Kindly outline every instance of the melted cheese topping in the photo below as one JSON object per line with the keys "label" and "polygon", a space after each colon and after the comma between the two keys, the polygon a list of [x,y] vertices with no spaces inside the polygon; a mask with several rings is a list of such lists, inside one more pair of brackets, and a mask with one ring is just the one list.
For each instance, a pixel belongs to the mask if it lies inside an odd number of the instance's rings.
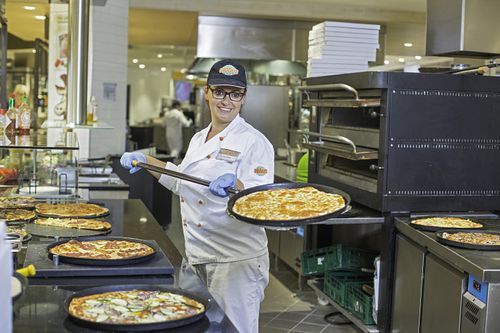
{"label": "melted cheese topping", "polygon": [[468,219],[459,218],[455,217],[431,217],[429,218],[424,218],[410,221],[413,224],[424,226],[446,228],[457,228],[461,229],[482,228],[483,225],[475,222]]}
{"label": "melted cheese topping", "polygon": [[52,226],[70,228],[76,229],[95,230],[107,230],[111,229],[111,225],[109,222],[97,220],[90,219],[74,218],[39,218],[41,219],[36,219],[34,223],[40,225]]}
{"label": "melted cheese topping", "polygon": [[88,217],[104,215],[110,211],[108,209],[95,204],[73,203],[68,203],[66,204],[40,204],[36,205],[36,213],[45,215],[49,216],[60,217]]}
{"label": "melted cheese topping", "polygon": [[105,240],[85,241],[71,240],[67,242],[56,246],[49,250],[50,253],[68,257],[84,259],[107,259],[111,260],[136,258],[149,255],[155,252],[154,249],[147,245],[142,243],[124,240]]}
{"label": "melted cheese topping", "polygon": [[240,198],[235,203],[233,209],[236,213],[243,216],[260,220],[293,220],[321,216],[335,212],[345,207],[345,200],[341,195],[323,192],[311,186],[300,188],[271,190],[255,192]]}
{"label": "melted cheese topping", "polygon": [[36,215],[33,211],[22,209],[11,209],[9,210],[1,211],[0,214],[0,219],[5,219],[7,223],[8,222],[19,221],[25,221],[33,219]]}
{"label": "melted cheese topping", "polygon": [[163,291],[130,290],[126,291],[109,292],[81,297],[76,297],[72,299],[69,305],[69,313],[78,318],[94,322],[114,324],[139,324],[161,322],[183,319],[194,316],[205,311],[204,305],[192,299],[182,295]]}

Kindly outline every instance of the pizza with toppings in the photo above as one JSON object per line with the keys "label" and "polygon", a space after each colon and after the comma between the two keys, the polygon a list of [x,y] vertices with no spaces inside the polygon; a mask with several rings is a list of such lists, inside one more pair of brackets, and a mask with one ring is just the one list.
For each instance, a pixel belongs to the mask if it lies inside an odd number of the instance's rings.
{"label": "pizza with toppings", "polygon": [[483,225],[479,223],[475,222],[471,220],[457,217],[426,217],[428,218],[423,218],[410,221],[412,225],[427,227],[444,228],[451,229],[455,228],[456,229],[478,229],[483,227]]}
{"label": "pizza with toppings", "polygon": [[35,198],[26,196],[14,196],[12,197],[0,197],[0,209],[33,209],[35,206]]}
{"label": "pizza with toppings", "polygon": [[500,234],[493,233],[471,232],[461,232],[451,233],[443,232],[441,236],[444,239],[451,241],[462,243],[477,245],[496,246],[500,246]]}
{"label": "pizza with toppings", "polygon": [[74,297],[70,302],[68,308],[70,315],[79,319],[97,323],[118,324],[140,324],[155,323],[185,319],[201,314],[205,311],[205,306],[201,303],[186,296],[166,291],[148,290],[135,290],[106,292],[80,297]]}
{"label": "pizza with toppings", "polygon": [[144,257],[154,254],[155,250],[147,244],[140,242],[129,240],[99,239],[101,240],[78,241],[80,240],[70,240],[66,242],[50,248],[49,253],[53,255],[55,254],[66,257],[81,259],[117,260],[132,259]]}
{"label": "pizza with toppings", "polygon": [[96,204],[80,203],[51,204],[44,203],[42,204],[37,204],[35,208],[36,213],[43,216],[52,217],[79,217],[86,218],[98,217],[109,214],[109,210]]}
{"label": "pizza with toppings", "polygon": [[242,216],[260,220],[293,220],[316,217],[332,213],[344,208],[346,204],[344,198],[340,195],[321,191],[311,186],[299,188],[276,189],[254,192],[237,199],[233,207],[233,211]]}
{"label": "pizza with toppings", "polygon": [[108,222],[99,220],[92,219],[74,218],[37,218],[34,223],[38,225],[51,226],[69,228],[76,229],[95,230],[99,231],[104,230],[110,230],[112,225]]}
{"label": "pizza with toppings", "polygon": [[30,235],[23,227],[9,226],[7,228],[7,233],[15,233],[20,235],[22,240],[26,240]]}
{"label": "pizza with toppings", "polygon": [[28,221],[31,220],[36,217],[36,215],[33,211],[29,210],[21,209],[8,209],[6,210],[0,211],[0,219],[4,219],[7,222]]}

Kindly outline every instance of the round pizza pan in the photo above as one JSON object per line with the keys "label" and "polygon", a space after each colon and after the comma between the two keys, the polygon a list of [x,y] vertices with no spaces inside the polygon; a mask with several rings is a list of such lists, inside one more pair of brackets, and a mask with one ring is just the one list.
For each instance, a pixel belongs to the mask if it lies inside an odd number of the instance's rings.
{"label": "round pizza pan", "polygon": [[[349,209],[350,197],[347,193],[338,189],[324,185],[307,183],[276,183],[274,184],[268,184],[249,188],[231,196],[228,202],[227,212],[230,215],[241,221],[267,228],[281,228],[301,226],[320,222],[340,215]],[[319,216],[314,217],[290,220],[261,220],[243,216],[233,211],[235,202],[240,198],[255,192],[270,190],[303,188],[303,187],[311,186],[323,192],[341,195],[344,199],[346,205],[341,209],[335,212]]]}
{"label": "round pizza pan", "polygon": [[111,232],[111,229],[103,230],[96,230],[78,229],[61,227],[40,225],[32,223],[25,226],[26,231],[36,236],[51,238],[59,237],[64,238],[93,237],[94,236],[105,235]]}
{"label": "round pizza pan", "polygon": [[489,234],[500,234],[500,232],[485,231],[469,230],[463,230],[450,229],[446,230],[436,232],[436,237],[438,242],[446,245],[466,249],[477,250],[496,251],[500,251],[500,245],[479,245],[454,241],[443,238],[443,233],[445,232],[451,234],[459,232],[469,233],[478,232]]}
{"label": "round pizza pan", "polygon": [[[414,228],[419,230],[433,232],[444,230],[461,230],[459,231],[468,230],[480,230],[484,228],[484,225],[480,222],[474,219],[459,216],[441,215],[435,215],[431,216],[420,216],[411,220],[409,224]],[[427,218],[437,218],[440,217],[455,217],[469,220],[476,223],[481,224],[481,227],[473,228],[460,228],[446,227],[428,226],[424,226],[416,224],[413,224],[412,221],[415,220]]]}
{"label": "round pizza pan", "polygon": [[[154,252],[145,256],[135,257],[123,259],[97,259],[77,258],[61,255],[59,255],[59,261],[65,263],[81,265],[102,266],[116,266],[136,264],[142,262],[147,261],[153,258],[156,254],[156,249],[150,244],[146,241],[134,238],[122,237],[111,237],[99,236],[101,237],[78,238],[75,240],[82,241],[105,240],[125,240],[144,244],[149,246],[153,248]],[[50,249],[56,246],[70,241],[70,238],[65,240],[57,241],[47,246],[47,250],[49,259],[52,260],[54,255],[50,253]]]}
{"label": "round pizza pan", "polygon": [[[112,285],[110,286],[104,286],[86,289],[78,292],[72,295],[65,301],[64,308],[70,319],[81,325],[91,328],[114,331],[128,331],[140,332],[175,328],[191,324],[205,317],[205,313],[211,304],[211,300],[180,289],[151,285]],[[108,292],[135,290],[133,289],[146,290],[155,290],[175,293],[181,295],[186,296],[204,305],[206,310],[198,314],[188,318],[162,322],[139,324],[119,324],[95,322],[79,318],[69,313],[69,306],[73,298]]]}

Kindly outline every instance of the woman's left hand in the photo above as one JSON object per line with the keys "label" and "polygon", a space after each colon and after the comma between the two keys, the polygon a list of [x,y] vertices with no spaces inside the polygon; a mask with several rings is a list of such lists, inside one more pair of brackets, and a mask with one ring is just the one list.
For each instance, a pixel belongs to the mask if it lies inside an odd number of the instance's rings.
{"label": "woman's left hand", "polygon": [[227,173],[225,174],[220,176],[214,180],[210,183],[209,188],[210,192],[215,195],[221,197],[226,197],[230,194],[227,191],[228,188],[233,187],[236,185],[237,178],[235,174]]}

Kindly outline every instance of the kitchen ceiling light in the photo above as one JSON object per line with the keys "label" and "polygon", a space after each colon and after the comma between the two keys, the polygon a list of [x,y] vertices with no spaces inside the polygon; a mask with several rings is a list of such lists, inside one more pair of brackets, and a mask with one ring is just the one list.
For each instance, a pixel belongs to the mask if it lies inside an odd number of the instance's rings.
{"label": "kitchen ceiling light", "polygon": [[403,58],[399,58],[398,61],[402,63],[406,62],[405,61],[405,59]]}
{"label": "kitchen ceiling light", "polygon": [[32,11],[36,9],[36,7],[32,6],[23,6],[24,9],[30,11]]}
{"label": "kitchen ceiling light", "polygon": [[32,53],[36,53],[36,49],[32,49]]}
{"label": "kitchen ceiling light", "polygon": [[46,16],[44,15],[36,15],[35,18],[37,20],[45,20],[46,18]]}
{"label": "kitchen ceiling light", "polygon": [[416,56],[415,57],[416,60],[421,60],[422,58],[423,57],[418,55]]}
{"label": "kitchen ceiling light", "polygon": [[144,69],[146,67],[145,64],[139,64],[139,67],[140,69]]}
{"label": "kitchen ceiling light", "polygon": [[158,59],[159,58],[162,58],[164,56],[161,54],[157,54]]}
{"label": "kitchen ceiling light", "polygon": [[166,67],[161,67],[160,71],[161,70],[163,72],[167,71],[166,70]]}
{"label": "kitchen ceiling light", "polygon": [[404,43],[404,46],[407,47],[411,47],[414,45],[412,43],[408,42]]}
{"label": "kitchen ceiling light", "polygon": [[390,61],[388,60],[384,60],[384,64],[387,64],[385,65],[390,64]]}
{"label": "kitchen ceiling light", "polygon": [[135,58],[133,59],[132,60],[133,63],[138,63],[138,59]]}

